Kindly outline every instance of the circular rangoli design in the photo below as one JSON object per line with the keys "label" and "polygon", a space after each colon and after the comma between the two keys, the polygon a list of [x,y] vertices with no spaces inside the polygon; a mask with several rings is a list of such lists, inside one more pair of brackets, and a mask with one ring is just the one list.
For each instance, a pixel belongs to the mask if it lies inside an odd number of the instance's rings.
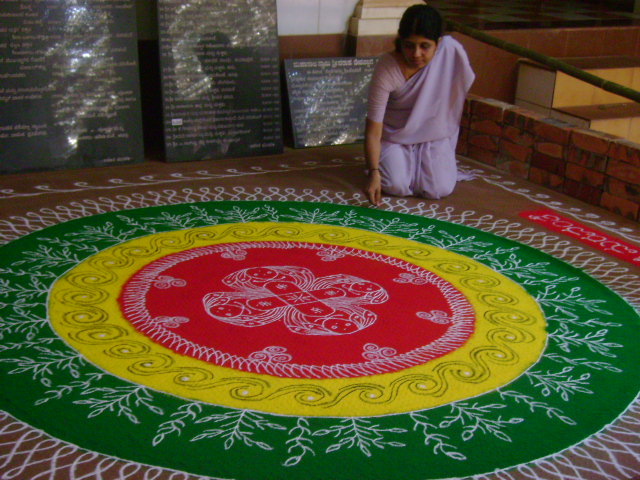
{"label": "circular rangoli design", "polygon": [[401,214],[327,204],[251,202],[214,202],[149,208],[99,215],[52,226],[1,247],[0,266],[5,274],[2,309],[0,368],[10,390],[2,396],[2,408],[54,436],[105,454],[195,474],[227,478],[347,478],[414,479],[464,477],[506,468],[557,453],[596,433],[619,416],[640,391],[637,313],[621,298],[583,272],[527,246],[460,225]]}

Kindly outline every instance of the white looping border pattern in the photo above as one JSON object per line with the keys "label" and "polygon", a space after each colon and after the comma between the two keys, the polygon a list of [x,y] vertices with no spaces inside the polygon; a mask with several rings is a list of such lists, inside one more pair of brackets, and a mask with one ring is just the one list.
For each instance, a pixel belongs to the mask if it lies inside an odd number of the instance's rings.
{"label": "white looping border pattern", "polygon": [[118,178],[112,178],[107,180],[101,185],[84,182],[74,182],[65,187],[53,187],[47,184],[34,186],[32,191],[19,192],[11,188],[0,189],[0,200],[16,198],[26,198],[54,193],[73,193],[85,191],[100,191],[134,187],[143,188],[147,186],[167,184],[188,181],[209,181],[222,178],[229,178],[285,172],[311,170],[319,168],[352,166],[351,165],[363,166],[363,157],[354,157],[352,158],[338,158],[322,161],[305,161],[288,164],[283,163],[271,168],[265,168],[255,165],[247,166],[243,169],[230,168],[222,171],[211,172],[207,170],[200,170],[187,174],[176,172],[164,175],[144,175],[133,181],[129,181]]}
{"label": "white looping border pattern", "polygon": [[[212,479],[119,460],[89,451],[71,463],[65,457],[83,450],[59,440],[14,419],[0,433],[0,443],[9,452],[0,456],[1,479],[50,478],[70,480],[139,479],[203,480]],[[72,202],[0,221],[0,243],[5,243],[21,236],[54,224],[101,213],[160,205],[208,201],[238,200],[323,202],[365,207],[368,203],[361,193],[334,192],[321,190],[286,188],[256,188],[249,191],[240,185],[229,189],[222,187],[155,191]],[[628,480],[640,472],[640,397],[611,425],[577,445],[552,456],[502,471],[472,476],[469,480]],[[640,305],[640,277],[619,262],[586,250],[560,237],[516,222],[469,210],[460,212],[453,207],[425,201],[417,203],[406,200],[386,197],[381,209],[437,219],[473,227],[534,247],[585,271],[615,291],[638,309]],[[572,215],[603,229],[616,229],[612,222],[601,221],[594,215],[579,212],[551,200],[548,196],[532,193],[525,189],[511,189],[510,182],[498,182],[498,175],[487,181],[546,206]],[[632,233],[616,231],[632,241],[637,238]],[[0,421],[13,418],[0,411]]]}
{"label": "white looping border pattern", "polygon": [[0,421],[4,426],[0,431],[0,446],[9,453],[0,455],[0,480],[43,480],[48,479],[67,480],[221,480],[174,471],[162,468],[124,461],[98,453],[87,451],[68,443],[51,437],[43,432],[14,419],[4,412],[0,411]]}
{"label": "white looping border pattern", "polygon": [[593,212],[587,211],[577,207],[568,207],[559,201],[553,200],[551,196],[547,194],[534,192],[527,188],[518,188],[516,182],[505,180],[503,176],[496,174],[488,174],[484,172],[481,177],[485,182],[501,188],[512,193],[523,196],[539,204],[544,205],[559,212],[568,214],[581,221],[595,226],[600,229],[609,231],[620,237],[624,238],[631,241],[640,242],[640,234],[637,228],[622,227],[616,222],[608,220],[603,220],[601,216]]}

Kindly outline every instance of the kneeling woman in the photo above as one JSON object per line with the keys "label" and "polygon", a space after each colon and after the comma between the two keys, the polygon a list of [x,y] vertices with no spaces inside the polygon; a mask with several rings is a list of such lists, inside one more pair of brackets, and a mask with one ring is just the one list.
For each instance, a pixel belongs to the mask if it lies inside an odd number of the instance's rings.
{"label": "kneeling woman", "polygon": [[382,55],[375,68],[370,85],[365,135],[365,154],[369,175],[366,191],[369,201],[378,206],[382,193],[399,196],[412,195],[434,199],[445,197],[453,191],[458,176],[455,153],[460,121],[466,95],[475,77],[462,45],[450,36],[443,36],[443,21],[438,11],[427,5],[414,5],[406,10],[400,22],[395,51]]}

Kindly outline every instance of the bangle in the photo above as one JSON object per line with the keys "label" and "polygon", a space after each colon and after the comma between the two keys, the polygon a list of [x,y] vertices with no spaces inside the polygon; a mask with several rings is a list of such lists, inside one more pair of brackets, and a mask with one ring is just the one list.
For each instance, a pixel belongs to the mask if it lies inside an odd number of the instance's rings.
{"label": "bangle", "polygon": [[375,171],[379,171],[379,168],[372,168],[368,169],[370,171],[368,172]]}

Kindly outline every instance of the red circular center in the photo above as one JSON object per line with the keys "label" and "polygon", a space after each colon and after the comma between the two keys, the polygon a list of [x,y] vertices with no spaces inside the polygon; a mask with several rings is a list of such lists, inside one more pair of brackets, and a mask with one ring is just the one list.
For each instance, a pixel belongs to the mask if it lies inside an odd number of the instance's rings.
{"label": "red circular center", "polygon": [[390,372],[420,364],[448,353],[462,345],[473,332],[474,310],[461,293],[450,284],[431,272],[399,259],[361,250],[330,245],[292,242],[246,242],[196,248],[163,257],[145,266],[127,281],[119,299],[123,315],[138,331],[173,351],[219,365],[251,372],[298,378],[329,378],[362,376]]}

